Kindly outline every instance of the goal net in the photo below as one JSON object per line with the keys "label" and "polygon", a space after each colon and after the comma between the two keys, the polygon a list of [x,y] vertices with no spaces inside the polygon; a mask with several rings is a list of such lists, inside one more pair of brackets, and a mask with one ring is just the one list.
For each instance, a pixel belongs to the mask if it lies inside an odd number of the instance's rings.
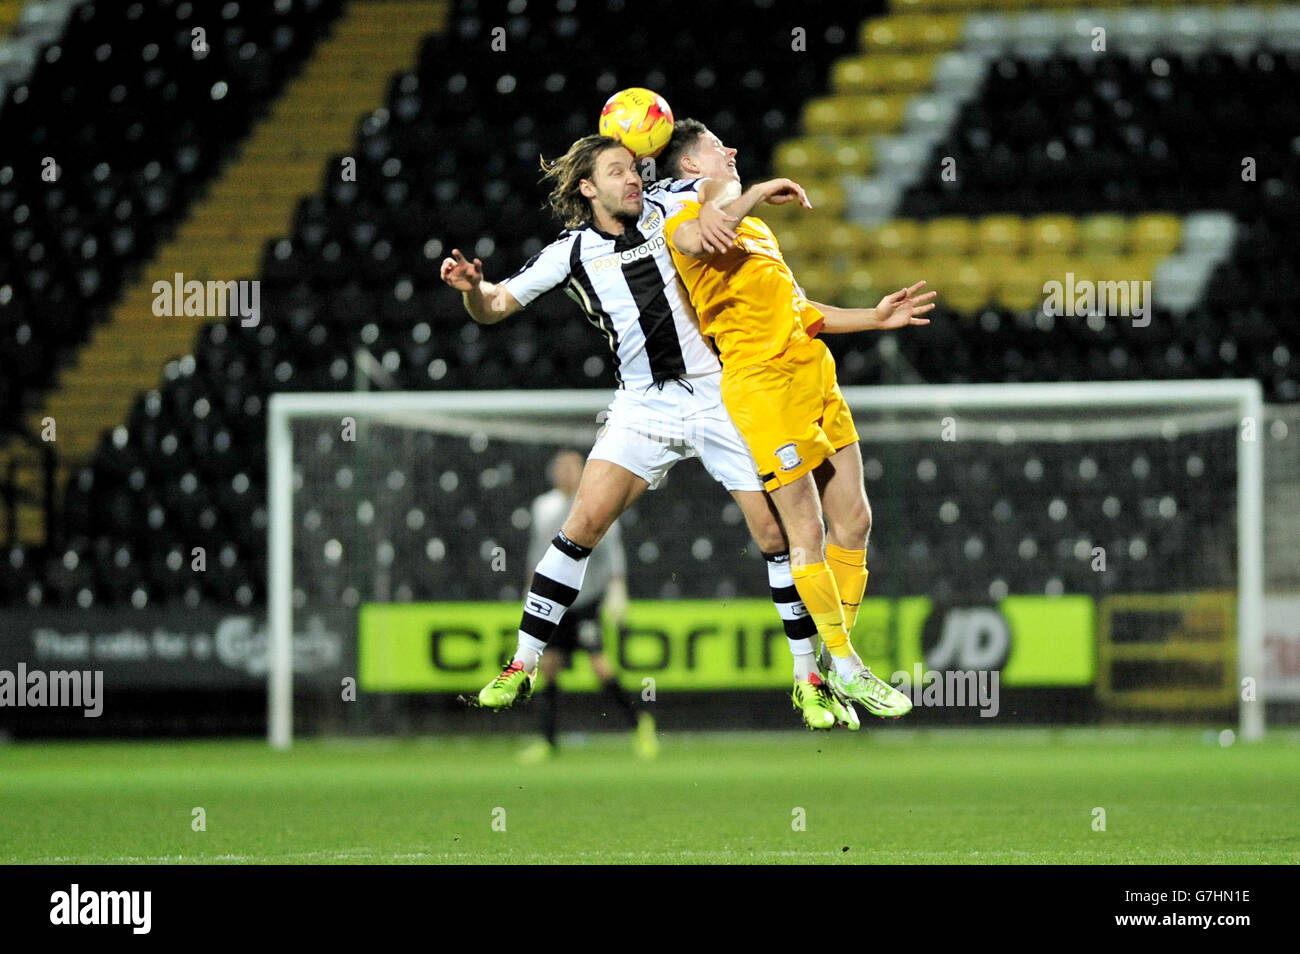
{"label": "goal net", "polygon": [[[907,725],[1194,723],[1257,737],[1264,727],[1264,448],[1271,431],[1255,381],[1090,383],[845,388],[860,433],[866,485],[873,512],[868,588],[852,638],[864,661],[914,698]],[[512,651],[525,581],[531,500],[548,489],[545,464],[559,448],[589,449],[611,394],[595,391],[276,394],[269,414],[269,741],[283,747],[298,733],[387,733],[441,729],[523,731],[527,719],[484,719],[456,701],[487,683]],[[789,708],[790,658],[760,558],[736,506],[695,461],[685,461],[622,518],[631,605],[621,627],[606,626],[606,653],[628,687],[683,727],[798,725]],[[340,634],[340,680],[304,679],[313,631]],[[559,678],[580,699],[598,684],[580,653]],[[1300,480],[1300,465],[1284,462],[1276,472]],[[1300,579],[1296,567],[1278,567],[1278,580]],[[1295,559],[1283,542],[1277,560]]]}

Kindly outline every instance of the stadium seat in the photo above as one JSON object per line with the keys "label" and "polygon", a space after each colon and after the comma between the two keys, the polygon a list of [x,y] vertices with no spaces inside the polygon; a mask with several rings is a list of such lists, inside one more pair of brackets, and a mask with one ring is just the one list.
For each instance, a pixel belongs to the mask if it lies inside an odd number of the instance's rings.
{"label": "stadium seat", "polygon": [[955,217],[932,219],[922,227],[921,243],[923,254],[929,257],[942,258],[957,258],[966,254],[971,248],[974,230],[972,223],[969,219]]}
{"label": "stadium seat", "polygon": [[904,220],[899,220],[887,223],[870,231],[868,240],[874,255],[883,258],[907,258],[918,255],[922,240],[922,227],[917,223]]}
{"label": "stadium seat", "polygon": [[1026,245],[1034,254],[1047,255],[1068,255],[1074,252],[1078,243],[1078,221],[1072,217],[1055,215],[1045,215],[1031,218],[1027,223]]}
{"label": "stadium seat", "polygon": [[804,127],[810,135],[824,134],[839,136],[892,132],[899,127],[910,97],[904,94],[840,96],[810,101],[804,110]]}
{"label": "stadium seat", "polygon": [[1023,222],[1019,217],[1003,215],[992,215],[980,219],[974,223],[973,245],[980,254],[1013,257],[1019,255],[1025,244],[1025,231]]}
{"label": "stadium seat", "polygon": [[1101,214],[1083,217],[1079,223],[1079,251],[1085,257],[1099,257],[1109,255],[1122,255],[1131,249],[1131,230],[1129,222],[1122,216],[1117,214]]}
{"label": "stadium seat", "polygon": [[832,68],[832,83],[836,92],[849,95],[865,93],[915,93],[929,88],[936,58],[928,55],[900,55],[863,56],[838,60]]}
{"label": "stadium seat", "polygon": [[863,27],[863,46],[870,52],[938,52],[958,46],[962,37],[963,19],[960,15],[932,14],[900,14],[866,21]]}
{"label": "stadium seat", "polygon": [[1132,245],[1134,253],[1159,256],[1171,254],[1179,245],[1181,229],[1181,221],[1174,215],[1140,215],[1134,218],[1132,230]]}

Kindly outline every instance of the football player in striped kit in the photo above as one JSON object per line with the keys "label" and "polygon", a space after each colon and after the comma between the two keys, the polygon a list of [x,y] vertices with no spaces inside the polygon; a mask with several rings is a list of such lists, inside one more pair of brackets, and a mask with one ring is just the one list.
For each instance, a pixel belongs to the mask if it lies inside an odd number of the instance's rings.
{"label": "football player in striped kit", "polygon": [[679,460],[697,456],[713,478],[731,493],[766,561],[772,597],[783,621],[795,663],[794,702],[808,728],[859,727],[857,713],[828,690],[818,671],[813,641],[818,633],[795,588],[785,536],[748,449],[728,415],[720,394],[721,364],[701,334],[694,313],[677,276],[664,234],[667,207],[660,189],[645,188],[631,153],[612,138],[590,135],[574,143],[563,157],[542,165],[551,190],[548,202],[566,229],[509,278],[495,284],[484,280],[480,260],[470,261],[457,249],[442,263],[441,278],[461,293],[465,308],[477,323],[496,324],[553,288],[563,287],[610,343],[619,386],[598,439],[589,454],[571,511],[536,567],[522,613],[516,653],[502,673],[478,694],[479,705],[500,710],[531,693],[541,653],[581,588],[588,557],[613,522],[647,489],[656,487]]}

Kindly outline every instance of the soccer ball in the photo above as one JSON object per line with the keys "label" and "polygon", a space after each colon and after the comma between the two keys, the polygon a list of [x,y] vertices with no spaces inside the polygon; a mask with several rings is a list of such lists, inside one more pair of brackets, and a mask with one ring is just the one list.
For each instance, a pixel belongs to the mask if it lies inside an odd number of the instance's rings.
{"label": "soccer ball", "polygon": [[617,139],[639,159],[658,155],[668,143],[674,129],[674,118],[668,103],[662,96],[648,89],[635,87],[618,91],[608,99],[601,111],[598,128],[601,135]]}

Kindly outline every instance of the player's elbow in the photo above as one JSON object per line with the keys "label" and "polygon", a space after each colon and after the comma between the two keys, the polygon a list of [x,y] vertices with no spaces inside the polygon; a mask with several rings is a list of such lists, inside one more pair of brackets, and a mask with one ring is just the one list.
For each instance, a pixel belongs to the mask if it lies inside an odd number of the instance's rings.
{"label": "player's elbow", "polygon": [[482,325],[493,325],[508,317],[512,310],[490,304],[487,308],[476,310],[471,308],[467,309],[475,322]]}

